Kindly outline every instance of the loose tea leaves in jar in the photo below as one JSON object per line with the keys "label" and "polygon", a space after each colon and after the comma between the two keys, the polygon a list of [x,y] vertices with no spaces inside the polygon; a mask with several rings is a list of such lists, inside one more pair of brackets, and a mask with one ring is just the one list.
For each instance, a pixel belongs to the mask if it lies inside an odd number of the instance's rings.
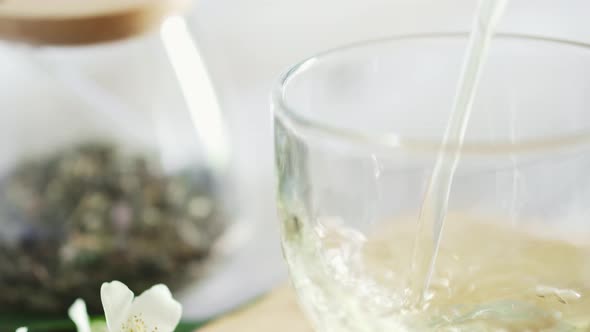
{"label": "loose tea leaves in jar", "polygon": [[203,272],[212,247],[224,228],[225,219],[217,200],[215,182],[206,170],[190,170],[172,175],[164,175],[144,156],[133,157],[120,153],[113,145],[92,142],[59,152],[47,158],[27,161],[19,165],[0,181],[0,295],[0,307],[22,311],[63,312],[76,296],[85,298],[91,310],[99,310],[100,302],[96,295],[102,282],[115,279],[123,281],[134,289],[144,289],[150,285],[162,282],[176,290]]}

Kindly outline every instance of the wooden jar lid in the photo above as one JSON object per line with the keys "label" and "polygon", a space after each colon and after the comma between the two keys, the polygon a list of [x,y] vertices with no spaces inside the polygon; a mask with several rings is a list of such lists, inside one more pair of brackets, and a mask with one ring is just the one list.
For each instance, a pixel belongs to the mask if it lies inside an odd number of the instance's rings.
{"label": "wooden jar lid", "polygon": [[74,45],[98,43],[121,39],[140,34],[159,25],[166,16],[183,11],[188,7],[190,0],[0,0],[0,39],[23,42],[35,45]]}

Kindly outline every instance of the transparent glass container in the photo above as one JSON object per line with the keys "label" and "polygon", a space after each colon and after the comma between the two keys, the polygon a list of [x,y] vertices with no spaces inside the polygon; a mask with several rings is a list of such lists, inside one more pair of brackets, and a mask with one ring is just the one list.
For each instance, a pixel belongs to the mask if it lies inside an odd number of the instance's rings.
{"label": "transparent glass container", "polygon": [[[126,15],[120,8],[111,16],[103,13],[94,21],[86,16],[73,22],[80,25],[61,33],[68,20],[40,20],[23,23],[6,15],[0,4],[0,37],[11,40],[0,41],[0,213],[0,313],[15,312],[62,313],[78,297],[85,299],[91,311],[100,310],[99,289],[102,282],[118,279],[139,292],[156,283],[164,283],[176,291],[198,280],[208,269],[214,256],[213,248],[228,224],[227,203],[225,196],[229,150],[222,117],[206,71],[183,18],[176,11],[160,6],[145,11]],[[9,29],[26,23],[27,29]]]}
{"label": "transparent glass container", "polygon": [[415,266],[422,249],[418,221],[437,157],[457,150],[453,144],[442,145],[467,40],[461,33],[407,36],[360,43],[321,54],[296,65],[284,75],[273,93],[278,201],[284,253],[301,305],[317,332],[462,331],[586,331],[590,326],[590,223],[590,175],[590,139],[587,89],[590,69],[590,46],[579,43],[519,35],[498,35],[493,42],[474,105],[458,167],[454,177],[438,252],[428,288]]}

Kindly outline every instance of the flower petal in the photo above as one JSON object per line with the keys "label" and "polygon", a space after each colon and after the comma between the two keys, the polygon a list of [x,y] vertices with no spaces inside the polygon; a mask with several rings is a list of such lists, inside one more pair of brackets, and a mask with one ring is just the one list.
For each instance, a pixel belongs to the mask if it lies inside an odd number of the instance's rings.
{"label": "flower petal", "polygon": [[26,327],[20,327],[16,329],[16,332],[28,332],[28,328]]}
{"label": "flower petal", "polygon": [[124,284],[118,281],[113,281],[109,283],[103,283],[101,289],[101,298],[107,324],[109,331],[117,332],[122,330],[122,326],[128,319],[134,296],[133,292]]}
{"label": "flower petal", "polygon": [[76,326],[78,332],[91,332],[89,316],[88,317],[87,309],[85,303],[82,299],[76,299],[74,303],[70,307],[68,311],[69,316]]}
{"label": "flower petal", "polygon": [[160,284],[154,286],[135,298],[132,305],[130,319],[135,320],[137,318],[147,331],[151,331],[157,329],[158,332],[173,332],[180,320],[182,312],[182,307],[180,303],[175,300],[167,286]]}

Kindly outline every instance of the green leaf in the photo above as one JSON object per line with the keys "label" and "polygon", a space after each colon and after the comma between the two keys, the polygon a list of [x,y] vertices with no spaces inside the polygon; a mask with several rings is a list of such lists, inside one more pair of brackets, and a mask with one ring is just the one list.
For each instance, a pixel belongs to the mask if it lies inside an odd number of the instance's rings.
{"label": "green leaf", "polygon": [[181,322],[176,329],[175,332],[193,332],[197,330],[197,328],[201,327],[207,322],[202,321],[200,322]]}
{"label": "green leaf", "polygon": [[75,331],[75,325],[68,319],[45,316],[39,316],[35,317],[26,315],[13,314],[7,315],[3,313],[0,317],[0,331],[8,331],[6,332],[14,331],[17,327],[25,326],[29,328],[29,332],[70,332]]}
{"label": "green leaf", "polygon": [[[68,319],[43,316],[39,317],[35,317],[23,315],[6,315],[2,314],[0,317],[0,331],[10,332],[15,331],[17,327],[25,326],[29,328],[29,332],[76,332],[75,325]],[[204,325],[205,321],[199,321],[195,322],[191,321],[182,321],[179,324],[175,332],[193,332],[198,328]],[[100,328],[105,328],[104,318],[91,318],[91,325],[93,329],[98,328],[100,332]]]}

